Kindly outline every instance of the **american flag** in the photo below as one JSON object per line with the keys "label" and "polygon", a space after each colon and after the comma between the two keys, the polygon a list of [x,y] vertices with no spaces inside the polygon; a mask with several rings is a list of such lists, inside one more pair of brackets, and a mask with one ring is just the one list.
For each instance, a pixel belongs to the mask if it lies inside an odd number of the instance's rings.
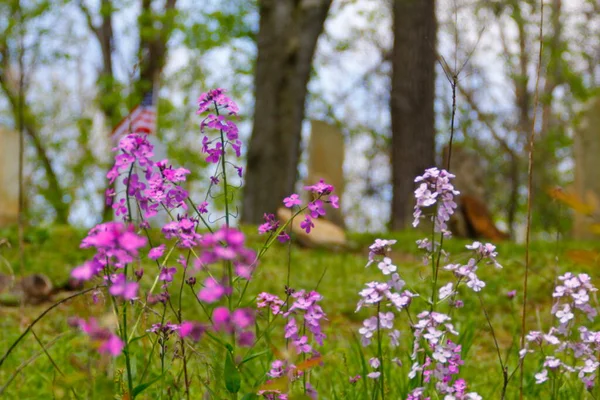
{"label": "american flag", "polygon": [[152,90],[145,95],[140,104],[133,109],[114,129],[111,134],[112,142],[116,142],[123,136],[132,133],[154,134],[156,130],[156,109],[153,98],[154,98]]}

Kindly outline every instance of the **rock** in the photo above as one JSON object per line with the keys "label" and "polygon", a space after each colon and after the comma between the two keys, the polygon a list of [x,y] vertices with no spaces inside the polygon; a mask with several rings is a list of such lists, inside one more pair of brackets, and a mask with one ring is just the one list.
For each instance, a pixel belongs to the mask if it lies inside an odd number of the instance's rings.
{"label": "rock", "polygon": [[[343,229],[332,222],[325,220],[321,218],[313,219],[314,226],[309,235],[300,227],[300,223],[304,220],[304,215],[300,214],[292,221],[292,231],[295,238],[303,245],[307,247],[314,248],[322,247],[332,249],[344,248],[348,245],[345,233]],[[284,208],[277,209],[277,218],[285,224],[292,216],[291,210]]]}

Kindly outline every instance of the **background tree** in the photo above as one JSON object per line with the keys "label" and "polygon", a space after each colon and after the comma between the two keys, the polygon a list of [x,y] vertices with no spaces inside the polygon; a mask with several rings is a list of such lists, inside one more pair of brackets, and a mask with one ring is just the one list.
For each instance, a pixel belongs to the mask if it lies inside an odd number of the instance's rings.
{"label": "background tree", "polygon": [[434,0],[395,0],[393,4],[394,22],[393,26],[394,38],[392,61],[391,95],[390,102],[392,137],[391,155],[393,196],[391,206],[391,228],[397,230],[405,228],[412,220],[414,177],[421,174],[425,168],[435,166],[435,126],[434,103],[436,49],[436,36],[437,26]]}
{"label": "background tree", "polygon": [[308,2],[288,0],[261,0],[259,4],[259,31],[257,37],[257,57],[255,75],[255,103],[252,135],[248,150],[245,188],[242,207],[242,222],[259,224],[265,212],[275,212],[284,196],[293,191],[297,178],[302,122],[304,118],[307,89],[315,49],[331,4],[331,0],[319,0]]}

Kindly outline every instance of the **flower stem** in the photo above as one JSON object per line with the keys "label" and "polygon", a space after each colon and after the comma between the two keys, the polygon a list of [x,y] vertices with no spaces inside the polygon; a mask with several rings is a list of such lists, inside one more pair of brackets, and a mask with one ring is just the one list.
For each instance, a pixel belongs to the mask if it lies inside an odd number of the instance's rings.
{"label": "flower stem", "polygon": [[380,317],[380,313],[381,303],[378,303],[377,308],[377,325],[378,347],[378,357],[380,365],[379,364],[380,380],[380,387],[381,399],[384,400],[385,396],[384,385],[384,377],[383,358],[381,330]]}

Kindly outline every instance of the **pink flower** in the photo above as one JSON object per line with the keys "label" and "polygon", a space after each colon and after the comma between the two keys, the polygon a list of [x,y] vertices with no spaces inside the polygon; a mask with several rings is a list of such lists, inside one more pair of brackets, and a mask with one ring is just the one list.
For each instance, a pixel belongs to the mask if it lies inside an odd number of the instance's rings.
{"label": "pink flower", "polygon": [[231,332],[231,320],[229,310],[225,307],[219,307],[214,310],[212,317],[214,326],[216,330],[220,331],[224,331]]}
{"label": "pink flower", "polygon": [[319,218],[320,216],[324,216],[326,212],[325,211],[323,207],[323,201],[319,199],[308,204],[308,208],[310,211],[310,216],[315,219]]}
{"label": "pink flower", "polygon": [[328,184],[322,179],[320,179],[318,183],[313,185],[308,186],[304,186],[304,190],[310,191],[317,195],[327,195],[333,192],[334,188],[333,186]]}
{"label": "pink flower", "polygon": [[314,224],[309,216],[307,215],[304,221],[301,222],[300,227],[305,230],[307,234],[310,233],[312,227],[313,228],[314,228]]}
{"label": "pink flower", "polygon": [[284,203],[285,207],[290,208],[291,208],[296,205],[298,205],[298,206],[302,204],[302,202],[299,197],[299,195],[294,193],[284,199]]}
{"label": "pink flower", "polygon": [[76,326],[89,336],[92,340],[98,344],[98,353],[107,353],[115,356],[119,355],[124,347],[123,341],[117,336],[109,331],[108,329],[100,327],[94,318],[90,318],[88,322],[83,319],[76,319],[70,322],[71,326]]}
{"label": "pink flower", "polygon": [[206,330],[204,326],[199,323],[191,321],[183,321],[180,325],[179,331],[179,335],[183,338],[190,337],[193,341],[198,342]]}
{"label": "pink flower", "polygon": [[237,309],[233,312],[231,317],[231,321],[235,327],[241,330],[246,328],[254,324],[254,317],[251,309],[247,308],[242,309]]}
{"label": "pink flower", "polygon": [[131,300],[136,297],[139,286],[138,282],[128,282],[126,279],[124,274],[119,274],[112,277],[112,282],[109,289],[109,293],[114,296],[122,297],[127,300]]}
{"label": "pink flower", "polygon": [[153,260],[155,260],[163,256],[166,246],[165,244],[162,244],[158,246],[153,248],[149,251],[148,257]]}
{"label": "pink flower", "polygon": [[159,276],[159,280],[166,282],[172,282],[173,280],[174,274],[176,273],[177,269],[173,267],[169,268],[162,268]]}
{"label": "pink flower", "polygon": [[203,289],[199,291],[198,296],[198,300],[208,303],[213,303],[217,301],[227,293],[225,287],[218,283],[217,279],[210,277],[205,280]]}
{"label": "pink flower", "polygon": [[80,281],[85,281],[89,280],[93,277],[100,271],[102,270],[102,265],[94,261],[86,261],[83,265],[77,267],[71,271],[71,276],[76,279]]}

